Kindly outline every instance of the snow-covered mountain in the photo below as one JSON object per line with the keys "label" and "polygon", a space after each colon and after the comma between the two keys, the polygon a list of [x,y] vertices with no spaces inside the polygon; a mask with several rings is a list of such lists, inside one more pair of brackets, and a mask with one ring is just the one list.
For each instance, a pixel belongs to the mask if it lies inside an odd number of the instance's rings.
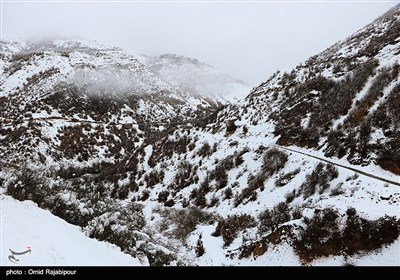
{"label": "snow-covered mountain", "polygon": [[[203,127],[180,127],[169,136],[144,148],[149,167],[138,167],[137,181],[140,187],[135,199],[146,200],[145,208],[156,225],[177,211],[183,216],[199,208],[204,212],[197,213],[198,225],[182,244],[204,248],[205,254],[192,252],[186,259],[192,258],[194,263],[215,265],[230,264],[236,265],[247,264],[264,265],[297,264],[391,264],[388,255],[376,260],[377,249],[385,246],[398,257],[395,265],[399,265],[399,190],[400,180],[398,171],[400,150],[398,118],[399,85],[400,7],[398,6],[352,36],[304,62],[288,73],[277,73],[252,91],[246,99],[235,105],[227,106],[206,120]],[[179,239],[179,221],[159,232],[159,241],[170,234]],[[166,210],[154,213],[154,205],[161,204],[179,210]]]}
{"label": "snow-covered mountain", "polygon": [[233,78],[214,67],[196,59],[174,54],[165,54],[155,57],[143,56],[141,61],[163,80],[172,85],[176,86],[185,90],[196,96],[215,99],[222,103],[231,102],[235,102],[246,97],[251,88],[248,84],[238,79]]}
{"label": "snow-covered mountain", "polygon": [[[289,73],[276,72],[270,79],[253,90],[243,106],[259,110],[260,120],[274,123],[274,135],[279,137],[277,143],[281,145],[292,145],[311,148],[323,152],[325,156],[343,159],[355,165],[377,165],[400,176],[400,153],[399,114],[397,110],[399,103],[400,80],[399,76],[400,26],[399,5],[345,40],[334,45],[323,52],[310,58],[305,62],[300,64]],[[267,102],[271,106],[261,106]]]}
{"label": "snow-covered mountain", "polygon": [[[1,41],[0,86],[0,121],[2,132],[0,136],[2,143],[0,148],[4,161],[13,161],[14,150],[19,146],[24,152],[20,151],[17,157],[23,155],[54,163],[55,154],[67,161],[75,159],[84,164],[102,161],[112,162],[115,157],[124,156],[127,151],[139,145],[143,140],[144,135],[153,132],[159,133],[165,123],[175,122],[179,119],[191,119],[216,106],[216,102],[204,99],[163,81],[131,55],[119,49],[103,46],[95,42],[78,39],[57,40],[26,43]],[[19,137],[13,136],[6,131],[14,131]],[[83,126],[87,127],[82,131]]]}
{"label": "snow-covered mountain", "polygon": [[[53,88],[56,83],[75,81],[81,86],[90,86],[95,81],[99,82],[98,87],[106,87],[110,84],[114,91],[126,91],[132,94],[137,92],[141,94],[150,94],[155,91],[166,90],[172,90],[166,84],[158,80],[155,76],[136,60],[120,50],[104,47],[97,45],[86,44],[78,41],[62,41],[56,40],[48,42],[42,42],[34,44],[30,44],[8,59],[5,70],[2,74],[2,84],[3,96],[17,93],[32,76],[42,73],[48,73],[53,79],[41,79],[41,81],[49,83],[48,85],[41,84],[37,87],[44,91],[47,89]],[[3,48],[9,48],[12,42],[2,42]],[[121,84],[121,87],[116,87],[117,84]],[[55,73],[49,73],[51,69]],[[116,85],[111,84],[115,81]]]}
{"label": "snow-covered mountain", "polygon": [[[189,103],[164,101],[162,108],[170,104],[170,115],[160,113],[159,98],[145,107],[132,104],[142,104],[150,93],[130,96],[131,91],[115,94],[107,87],[105,99],[102,90],[89,91],[80,81],[44,92],[57,70],[42,74],[18,91],[9,79],[18,80],[34,70],[35,59],[22,60],[22,68],[10,75],[10,57],[16,48],[7,47],[4,53],[3,92],[0,101],[0,153],[1,157],[0,184],[8,194],[19,200],[31,200],[72,224],[80,226],[88,236],[118,245],[123,251],[151,265],[400,265],[400,190],[400,128],[399,109],[400,93],[400,5],[341,42],[314,56],[287,73],[278,72],[253,90],[244,100],[217,109],[206,101],[194,111]],[[153,69],[154,79],[180,89],[179,82],[173,83]],[[164,94],[178,101],[180,92]],[[159,69],[174,69],[163,62]],[[147,116],[154,109],[153,118]],[[23,101],[29,96],[29,103]]]}

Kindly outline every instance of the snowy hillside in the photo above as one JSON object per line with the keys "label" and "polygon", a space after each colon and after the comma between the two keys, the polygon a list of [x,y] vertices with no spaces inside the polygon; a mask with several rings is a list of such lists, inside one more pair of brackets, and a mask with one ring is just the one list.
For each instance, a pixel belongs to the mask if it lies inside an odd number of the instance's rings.
{"label": "snowy hillside", "polygon": [[235,102],[246,97],[251,88],[249,85],[242,81],[234,78],[224,73],[212,66],[191,58],[173,54],[166,54],[155,57],[144,57],[143,63],[158,75],[163,80],[170,84],[186,90],[194,95],[201,96],[205,98],[211,98],[219,100],[222,103],[231,102]]}
{"label": "snowy hillside", "polygon": [[295,145],[321,151],[328,157],[336,157],[360,166],[377,165],[400,176],[399,114],[397,109],[400,103],[400,71],[400,40],[400,8],[398,6],[345,40],[336,44],[295,67],[290,73],[276,73],[267,81],[252,91],[243,106],[259,112],[251,118],[275,124],[273,135],[279,137],[276,142],[281,145]]}
{"label": "snowy hillside", "polygon": [[[183,119],[187,120],[203,114],[216,105],[214,101],[210,103],[202,98],[194,96],[179,88],[168,84],[160,79],[151,71],[133,57],[120,49],[103,46],[95,42],[77,39],[35,42],[26,44],[17,42],[1,41],[0,84],[0,135],[2,160],[10,163],[14,161],[14,156],[22,156],[40,158],[42,163],[57,164],[54,159],[58,153],[59,163],[70,165],[70,159],[84,166],[109,162],[115,162],[116,158],[126,157],[126,152],[140,145],[145,137],[164,129],[163,125]],[[14,149],[21,149],[17,154]]]}
{"label": "snowy hillside", "polygon": [[[151,168],[138,166],[138,179],[139,191],[133,198],[145,201],[145,213],[150,213],[154,224],[161,223],[160,241],[165,236],[183,239],[183,245],[204,248],[192,253],[193,263],[220,265],[225,264],[247,264],[254,258],[257,265],[267,265],[271,259],[278,259],[276,264],[303,264],[334,263],[341,266],[347,262],[357,264],[394,264],[388,256],[376,257],[381,247],[385,247],[399,259],[399,210],[400,204],[399,179],[400,154],[398,118],[399,76],[399,6],[354,35],[306,61],[288,73],[277,73],[258,87],[243,101],[226,107],[205,120],[203,127],[180,128],[164,139],[144,149]],[[199,225],[183,237],[178,229],[186,215],[195,215]],[[183,216],[181,221],[175,217],[176,225],[162,227],[162,220],[178,214]],[[160,202],[166,207],[164,211],[153,211]],[[178,210],[167,210],[170,206]],[[192,209],[203,209],[199,213]]]}
{"label": "snowy hillside", "polygon": [[[272,127],[267,125],[250,126],[244,135],[247,122],[236,122],[237,130],[227,137],[225,129],[218,133],[185,131],[183,135],[167,140],[175,146],[173,156],[157,157],[158,151],[153,146],[154,168],[144,174],[143,187],[139,189],[138,200],[145,192],[149,193],[145,209],[156,228],[164,224],[163,220],[177,214],[173,210],[155,211],[159,202],[181,209],[178,215],[193,215],[199,224],[194,231],[189,233],[184,244],[195,247],[201,234],[205,252],[204,256],[198,256],[192,251],[190,255],[193,263],[205,265],[293,265],[308,264],[343,265],[347,264],[362,265],[399,265],[400,251],[398,233],[399,205],[400,197],[398,176],[385,171],[378,167],[355,167],[345,161],[326,159],[324,155],[293,147],[287,149],[276,145]],[[341,235],[351,230],[351,224],[365,223],[365,228],[375,227],[374,232],[358,232],[367,242],[345,255],[346,247],[337,246],[337,253],[314,253],[324,258],[303,258],[300,252],[305,248],[297,246],[314,235],[316,229],[308,230],[318,219],[327,220],[331,214],[335,222],[322,230],[322,236],[315,236],[316,240],[325,238],[327,252],[334,251],[335,241],[329,242],[330,236]],[[178,225],[186,220],[178,217],[159,235],[160,241],[165,236],[182,239]],[[371,234],[388,241],[387,249],[369,252],[367,244],[371,244],[371,249],[381,247],[380,243],[370,239]],[[177,145],[181,142],[182,137],[186,137],[188,147],[194,147],[182,153]],[[342,229],[335,233],[336,222],[339,228],[348,224],[349,229]],[[348,216],[352,207],[356,209],[355,216]],[[395,216],[394,220],[385,220],[384,215]],[[374,174],[378,179],[360,173]],[[313,242],[311,238],[309,246],[313,249]],[[158,182],[153,176],[161,176]],[[349,243],[360,242],[356,238]],[[196,213],[196,207],[203,210]],[[320,223],[317,227],[325,227]]]}
{"label": "snowy hillside", "polygon": [[[33,200],[40,207],[81,228],[88,237],[116,244],[124,252],[152,266],[167,265],[400,265],[400,125],[399,113],[400,101],[400,5],[341,42],[301,63],[290,72],[278,72],[253,90],[244,100],[218,108],[197,94],[196,77],[185,92],[189,99],[171,89],[180,88],[190,76],[177,79],[183,73],[210,73],[210,67],[195,60],[171,55],[156,58],[146,67],[118,50],[83,45],[79,42],[64,44],[54,43],[43,54],[32,52],[13,61],[15,48],[5,46],[0,103],[0,185],[7,194],[20,201]],[[152,72],[158,89],[153,95],[153,82],[142,87],[143,94],[131,94],[135,84],[143,85],[142,73]],[[119,85],[103,83],[102,75],[94,69],[112,67]],[[75,55],[82,57],[82,80],[66,81],[81,69]],[[137,80],[124,84],[121,79],[133,71]],[[37,76],[31,76],[42,64],[49,68]],[[65,83],[53,83],[63,79]]]}
{"label": "snowy hillside", "polygon": [[7,68],[0,80],[5,80],[2,84],[3,95],[15,94],[24,86],[38,86],[34,83],[25,84],[36,75],[47,73],[51,78],[43,79],[48,85],[40,84],[38,91],[44,92],[56,84],[62,82],[76,82],[79,86],[88,87],[95,92],[105,88],[110,87],[114,93],[148,95],[156,93],[167,92],[174,98],[180,99],[179,89],[172,87],[158,78],[133,57],[120,49],[103,46],[95,42],[76,39],[70,40],[62,40],[46,41],[26,44],[23,48],[14,47],[16,42],[1,41],[2,49],[14,50],[12,57],[8,57]]}
{"label": "snowy hillside", "polygon": [[[80,228],[72,225],[59,218],[54,216],[48,211],[40,209],[36,204],[29,201],[21,202],[15,200],[8,196],[1,195],[0,200],[0,210],[2,214],[1,230],[2,234],[1,239],[1,266],[11,266],[15,265],[30,266],[132,266],[142,265],[139,260],[121,252],[121,249],[114,245],[92,239],[84,235]],[[20,260],[16,263],[11,262],[8,257],[11,255],[9,249],[18,252],[26,251],[27,247],[31,247],[31,253],[15,257]]]}

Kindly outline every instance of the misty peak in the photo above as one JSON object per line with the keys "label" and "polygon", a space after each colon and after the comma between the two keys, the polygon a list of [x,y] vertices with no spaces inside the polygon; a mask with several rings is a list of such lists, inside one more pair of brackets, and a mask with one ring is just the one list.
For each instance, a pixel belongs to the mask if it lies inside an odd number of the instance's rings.
{"label": "misty peak", "polygon": [[174,54],[163,54],[161,55],[156,57],[153,59],[161,63],[183,64],[187,64],[200,65],[211,67],[213,68],[214,67],[210,65],[203,62],[200,62],[198,59],[194,58],[187,57],[182,55]]}
{"label": "misty peak", "polygon": [[245,97],[250,90],[250,86],[244,82],[225,73],[213,66],[198,60],[198,59],[176,54],[163,54],[155,57],[147,56],[142,62],[162,79],[170,84],[184,89],[192,94],[215,99],[223,103],[230,102],[234,102]]}
{"label": "misty peak", "polygon": [[59,52],[84,51],[122,51],[122,49],[116,47],[104,45],[94,40],[85,39],[80,37],[62,37],[59,36],[55,37],[48,37],[43,39],[37,40],[31,40],[27,42],[30,48],[30,51],[49,51],[51,50]]}

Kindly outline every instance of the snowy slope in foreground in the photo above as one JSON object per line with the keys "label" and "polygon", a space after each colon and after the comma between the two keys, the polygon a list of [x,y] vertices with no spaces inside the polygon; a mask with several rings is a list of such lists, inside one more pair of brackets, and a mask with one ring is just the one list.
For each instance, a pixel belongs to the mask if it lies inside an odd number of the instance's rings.
{"label": "snowy slope in foreground", "polygon": [[[274,245],[268,248],[267,252],[263,255],[258,257],[245,258],[240,260],[227,258],[222,250],[223,242],[222,240],[211,235],[215,228],[212,226],[202,226],[191,236],[190,241],[193,245],[197,240],[199,234],[203,234],[203,239],[205,250],[205,254],[197,260],[197,265],[202,266],[299,266],[304,265],[288,243],[283,242],[282,244]],[[393,243],[373,252],[361,253],[346,257],[342,256],[335,256],[323,257],[306,264],[308,266],[343,266],[347,265],[362,266],[400,266],[400,238],[393,242]]]}
{"label": "snowy slope in foreground", "polygon": [[1,265],[6,266],[15,265],[7,259],[10,254],[9,249],[18,252],[26,251],[27,246],[31,246],[32,250],[31,254],[27,254],[20,256],[15,256],[20,260],[18,265],[29,266],[55,265],[58,266],[99,266],[103,265],[112,266],[130,266],[141,265],[139,260],[121,252],[120,248],[105,242],[101,242],[90,238],[84,235],[77,226],[74,226],[53,215],[48,211],[40,209],[36,204],[30,201],[26,201],[22,202],[15,200],[8,196],[2,196],[0,199],[0,204],[2,216],[1,227]]}

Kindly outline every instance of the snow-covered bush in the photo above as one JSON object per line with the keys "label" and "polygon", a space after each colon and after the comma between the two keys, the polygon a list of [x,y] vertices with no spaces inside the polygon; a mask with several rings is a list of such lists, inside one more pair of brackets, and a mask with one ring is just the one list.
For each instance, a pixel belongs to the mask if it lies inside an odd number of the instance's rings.
{"label": "snow-covered bush", "polygon": [[183,241],[185,241],[189,234],[194,231],[197,225],[206,223],[208,224],[213,223],[216,218],[214,215],[195,207],[190,207],[185,209],[176,209],[172,208],[159,210],[159,212],[163,219],[161,223],[160,228],[164,228],[169,229],[168,232],[173,238]]}
{"label": "snow-covered bush", "polygon": [[297,168],[297,169],[291,172],[289,172],[285,174],[280,175],[280,177],[275,181],[275,185],[278,187],[280,187],[284,186],[290,182],[299,172],[300,174],[300,168]]}
{"label": "snow-covered bush", "polygon": [[296,251],[303,261],[308,262],[321,256],[338,255],[342,254],[351,255],[362,252],[366,252],[380,248],[385,244],[390,244],[398,238],[400,233],[400,220],[394,217],[390,217],[386,215],[376,220],[368,220],[359,216],[354,208],[350,208],[346,211],[346,215],[341,215],[346,217],[346,221],[344,227],[340,227],[340,215],[336,209],[327,208],[325,209],[316,211],[313,217],[303,219],[305,224],[304,228],[300,230],[299,236],[294,243]]}
{"label": "snow-covered bush", "polygon": [[234,205],[237,206],[242,203],[246,203],[246,200],[255,201],[257,198],[257,191],[259,188],[262,192],[264,189],[264,183],[269,177],[275,173],[280,171],[285,165],[288,160],[286,153],[276,148],[270,148],[264,153],[263,160],[263,164],[260,171],[257,174],[249,176],[248,181],[247,187],[243,189],[239,195],[235,199]]}
{"label": "snow-covered bush", "polygon": [[49,183],[47,178],[40,172],[28,167],[24,165],[17,170],[15,170],[11,177],[11,180],[7,182],[6,186],[7,188],[7,193],[14,198],[21,201],[26,200],[31,200],[37,203],[41,207],[48,207],[52,202],[53,191]]}
{"label": "snow-covered bush", "polygon": [[284,202],[280,202],[280,203],[273,207],[273,209],[267,209],[260,213],[258,217],[259,221],[258,230],[260,234],[262,234],[270,232],[275,230],[282,224],[290,220],[291,217],[289,209],[288,204]]}
{"label": "snow-covered bush", "polygon": [[127,253],[135,256],[136,250],[136,232],[142,230],[146,223],[142,210],[143,206],[136,203],[130,203],[126,206],[123,207],[117,203],[113,202],[110,200],[103,203],[99,203],[97,211],[104,211],[104,213],[93,218],[84,229],[85,233],[92,238],[95,238],[99,240],[104,240],[117,245],[123,249]]}
{"label": "snow-covered bush", "polygon": [[237,237],[240,231],[256,226],[256,221],[251,215],[247,214],[242,214],[240,215],[235,215],[229,216],[225,219],[221,219],[218,223],[214,233],[212,235],[217,237],[222,236],[224,243],[224,247],[229,246]]}
{"label": "snow-covered bush", "polygon": [[265,176],[268,177],[277,172],[281,170],[285,165],[288,160],[288,157],[286,153],[276,148],[271,148],[266,151],[264,155],[263,162],[262,171]]}
{"label": "snow-covered bush", "polygon": [[198,154],[201,157],[206,157],[211,155],[213,151],[211,146],[210,146],[208,142],[205,142],[201,148],[199,149]]}
{"label": "snow-covered bush", "polygon": [[305,199],[311,196],[317,191],[321,194],[330,186],[329,182],[338,177],[338,172],[337,168],[330,164],[326,165],[320,162],[313,171],[312,173],[307,175],[305,182],[301,185],[299,190],[298,195],[303,194]]}
{"label": "snow-covered bush", "polygon": [[147,186],[151,188],[155,186],[157,184],[163,181],[164,177],[164,171],[160,170],[155,170],[153,169],[152,171],[147,174],[146,174],[144,178],[147,183]]}
{"label": "snow-covered bush", "polygon": [[198,182],[198,178],[196,174],[196,172],[192,164],[187,161],[183,161],[179,166],[179,169],[175,176],[174,180],[170,188],[176,191],[182,190],[183,189],[193,184]]}

